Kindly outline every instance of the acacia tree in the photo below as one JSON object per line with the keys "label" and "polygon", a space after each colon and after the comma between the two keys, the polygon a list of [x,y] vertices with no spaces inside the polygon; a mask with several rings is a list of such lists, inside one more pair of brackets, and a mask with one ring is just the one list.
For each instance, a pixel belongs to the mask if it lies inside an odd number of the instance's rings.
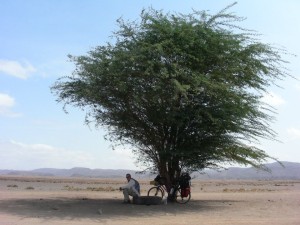
{"label": "acacia tree", "polygon": [[187,15],[166,13],[152,9],[142,11],[140,20],[134,22],[119,20],[119,29],[114,34],[115,39],[110,43],[95,48],[83,56],[69,56],[77,66],[72,75],[60,78],[51,88],[58,97],[59,102],[85,109],[87,113],[87,122],[93,121],[97,126],[106,127],[111,140],[131,145],[138,157],[138,161],[143,163],[150,169],[158,172],[167,179],[169,185],[178,177],[182,170],[195,171],[210,167],[217,167],[224,163],[236,163],[254,166],[260,168],[265,160],[272,157],[262,150],[250,144],[262,138],[275,139],[276,135],[269,123],[273,120],[272,109],[260,101],[268,86],[287,75],[284,68],[280,50],[256,40],[256,33],[235,25],[244,19],[227,12],[231,5],[212,16],[205,11],[196,11]]}

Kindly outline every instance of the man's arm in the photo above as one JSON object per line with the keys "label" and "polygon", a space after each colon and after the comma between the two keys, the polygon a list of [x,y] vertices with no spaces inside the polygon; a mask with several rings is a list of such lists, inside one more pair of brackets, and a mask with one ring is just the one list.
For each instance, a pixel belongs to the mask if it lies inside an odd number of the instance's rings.
{"label": "man's arm", "polygon": [[127,188],[128,189],[134,187],[135,183],[134,180],[131,179],[127,184],[121,187],[121,189],[126,189]]}

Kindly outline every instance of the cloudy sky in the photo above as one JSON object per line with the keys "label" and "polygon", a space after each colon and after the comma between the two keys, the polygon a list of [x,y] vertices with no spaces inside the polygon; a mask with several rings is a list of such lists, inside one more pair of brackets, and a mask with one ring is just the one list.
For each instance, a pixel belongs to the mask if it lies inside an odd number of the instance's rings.
{"label": "cloudy sky", "polygon": [[[103,45],[110,40],[109,36],[117,29],[116,20],[121,17],[130,20],[138,19],[143,8],[151,7],[169,12],[190,13],[192,9],[209,11],[214,13],[234,2],[226,0],[193,0],[143,0],[112,0],[108,1],[86,0],[0,0],[0,154],[0,169],[23,169],[27,170],[44,167],[59,168],[86,167],[92,168],[135,169],[134,158],[129,149],[120,149],[112,150],[111,144],[104,139],[105,131],[84,125],[84,112],[77,109],[68,108],[69,114],[65,114],[61,104],[57,104],[49,88],[59,77],[69,75],[75,67],[68,61],[67,54],[83,55],[97,45]],[[240,24],[247,28],[256,30],[263,35],[259,37],[262,42],[273,44],[278,47],[284,47],[289,52],[298,56],[287,55],[283,57],[290,62],[287,66],[291,74],[299,79],[300,65],[299,61],[300,53],[300,0],[241,0],[230,10],[236,14],[248,18]],[[276,120],[272,125],[272,129],[278,133],[279,142],[262,141],[260,147],[266,150],[270,155],[283,161],[300,162],[300,81],[290,78],[277,83],[283,88],[275,87],[269,87],[269,95],[264,96],[264,100],[276,108]]]}

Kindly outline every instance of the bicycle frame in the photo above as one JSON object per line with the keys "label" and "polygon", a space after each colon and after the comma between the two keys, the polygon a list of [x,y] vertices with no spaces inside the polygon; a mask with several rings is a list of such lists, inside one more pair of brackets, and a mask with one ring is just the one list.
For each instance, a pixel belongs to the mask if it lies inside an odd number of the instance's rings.
{"label": "bicycle frame", "polygon": [[156,188],[161,190],[162,192],[162,197],[166,196],[165,195],[165,193],[169,193],[167,190],[166,186],[165,185],[161,185],[160,184],[153,186],[156,187]]}
{"label": "bicycle frame", "polygon": [[178,203],[183,204],[187,203],[190,199],[191,198],[191,194],[189,191],[188,194],[183,196],[182,193],[182,189],[178,183],[175,185],[173,185],[169,193],[165,185],[161,185],[159,184],[152,187],[148,190],[148,196],[158,196],[164,199],[165,193],[168,193],[170,198],[175,200]]}

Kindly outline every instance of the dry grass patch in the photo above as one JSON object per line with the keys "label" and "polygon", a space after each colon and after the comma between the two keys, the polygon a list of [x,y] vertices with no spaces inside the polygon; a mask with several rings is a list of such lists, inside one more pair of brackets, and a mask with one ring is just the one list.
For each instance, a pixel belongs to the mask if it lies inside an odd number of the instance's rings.
{"label": "dry grass patch", "polygon": [[7,187],[11,187],[16,188],[19,186],[15,184],[9,184],[11,185],[7,185]]}
{"label": "dry grass patch", "polygon": [[34,187],[30,186],[29,186],[24,189],[28,190],[34,190]]}
{"label": "dry grass patch", "polygon": [[120,190],[118,188],[114,188],[110,186],[106,187],[94,187],[80,188],[67,185],[65,187],[64,185],[64,190],[73,191],[94,191],[111,192]]}
{"label": "dry grass patch", "polygon": [[114,188],[110,186],[108,187],[87,187],[86,190],[93,191],[99,191],[110,192],[120,190],[115,188]]}
{"label": "dry grass patch", "polygon": [[230,189],[226,188],[222,190],[224,191],[222,192],[269,192],[274,191],[276,190],[266,189],[255,189],[257,188],[251,189],[240,188],[238,189]]}

